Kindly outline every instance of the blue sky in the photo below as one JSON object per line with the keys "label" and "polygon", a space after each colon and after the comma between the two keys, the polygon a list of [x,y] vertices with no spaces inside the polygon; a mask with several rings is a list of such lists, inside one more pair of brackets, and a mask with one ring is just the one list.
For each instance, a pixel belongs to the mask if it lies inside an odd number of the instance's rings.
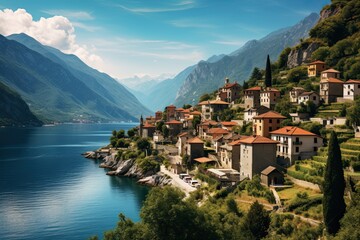
{"label": "blue sky", "polygon": [[171,74],[177,74],[186,67],[194,64],[215,54],[228,53],[236,50],[249,40],[258,39],[275,30],[295,24],[312,12],[318,12],[331,1],[327,0],[190,0],[78,0],[71,1],[38,0],[1,0],[0,5],[0,33],[4,35],[23,31],[34,37],[42,43],[54,46],[67,53],[74,53],[90,65],[115,77],[120,78],[129,77],[135,75],[147,75],[156,76],[164,73]]}

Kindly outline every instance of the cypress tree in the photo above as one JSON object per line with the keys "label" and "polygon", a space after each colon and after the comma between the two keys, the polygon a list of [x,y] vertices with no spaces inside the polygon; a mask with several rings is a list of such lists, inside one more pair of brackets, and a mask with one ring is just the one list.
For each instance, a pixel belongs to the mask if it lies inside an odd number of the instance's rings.
{"label": "cypress tree", "polygon": [[265,72],[265,86],[267,87],[271,87],[272,85],[272,80],[271,67],[269,55],[267,55],[266,69]]}
{"label": "cypress tree", "polygon": [[339,220],[343,217],[346,207],[344,199],[345,182],[342,162],[341,153],[336,133],[332,130],[331,134],[328,147],[328,155],[324,178],[323,193],[324,191],[323,200],[323,213],[326,229],[328,233],[334,235],[339,230],[340,226]]}

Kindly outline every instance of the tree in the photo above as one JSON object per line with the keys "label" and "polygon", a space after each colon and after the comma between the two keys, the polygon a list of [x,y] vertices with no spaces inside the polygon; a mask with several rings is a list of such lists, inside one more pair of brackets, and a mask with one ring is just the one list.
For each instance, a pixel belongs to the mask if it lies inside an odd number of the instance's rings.
{"label": "tree", "polygon": [[125,136],[125,131],[122,129],[118,131],[116,136],[118,137],[116,138],[124,138]]}
{"label": "tree", "polygon": [[249,230],[251,232],[255,239],[260,239],[265,237],[268,233],[268,229],[270,225],[270,217],[268,212],[264,209],[263,205],[257,201],[252,204],[248,213],[245,220],[245,228]]}
{"label": "tree", "polygon": [[347,117],[347,121],[348,119],[350,124],[352,126],[360,126],[360,97],[358,97],[355,101],[355,103],[348,109],[346,117]]}
{"label": "tree", "polygon": [[261,80],[262,78],[262,74],[259,68],[255,67],[252,72],[250,79],[255,80]]}
{"label": "tree", "polygon": [[131,130],[130,128],[127,132],[127,134],[131,139],[134,135],[135,136],[136,131],[133,127]]}
{"label": "tree", "polygon": [[188,104],[184,104],[183,107],[183,109],[188,109],[192,107],[192,105]]}
{"label": "tree", "polygon": [[281,69],[285,69],[287,66],[288,56],[291,50],[291,49],[292,48],[288,47],[284,49],[281,53],[278,60],[278,68]]}
{"label": "tree", "polygon": [[193,127],[196,131],[197,133],[197,127],[201,122],[201,117],[196,115],[196,116],[193,117],[192,124]]}
{"label": "tree", "polygon": [[167,126],[165,125],[163,125],[162,128],[162,132],[165,138],[167,138],[169,135],[169,130]]}
{"label": "tree", "polygon": [[267,59],[265,73],[265,86],[267,87],[271,87],[272,85],[272,79],[271,66],[270,59],[269,55],[267,55]]}
{"label": "tree", "polygon": [[139,139],[136,143],[137,147],[139,150],[144,150],[142,151],[149,149],[150,149],[151,145],[149,141],[145,138],[143,138]]}
{"label": "tree", "polygon": [[307,77],[307,68],[302,66],[298,67],[297,67],[290,70],[288,72],[287,78],[289,82],[293,82],[297,83],[302,79],[303,79]]}
{"label": "tree", "polygon": [[206,93],[207,94],[202,95],[199,100],[199,102],[206,101],[211,99],[211,96],[210,95]]}
{"label": "tree", "polygon": [[323,193],[324,191],[323,200],[323,213],[325,226],[328,233],[333,235],[333,234],[337,233],[340,227],[340,222],[339,222],[344,215],[346,207],[344,200],[344,196],[345,184],[343,168],[342,161],[341,152],[336,134],[333,130],[329,140],[328,155],[324,178]]}
{"label": "tree", "polygon": [[117,131],[115,130],[112,131],[112,136],[116,137],[117,135]]}
{"label": "tree", "polygon": [[156,123],[156,130],[161,131],[162,131],[164,123],[163,121],[159,121],[157,122]]}

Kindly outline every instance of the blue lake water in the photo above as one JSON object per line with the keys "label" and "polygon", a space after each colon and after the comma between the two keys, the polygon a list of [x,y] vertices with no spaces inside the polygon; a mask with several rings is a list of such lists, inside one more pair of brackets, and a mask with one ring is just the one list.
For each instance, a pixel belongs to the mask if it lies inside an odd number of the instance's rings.
{"label": "blue lake water", "polygon": [[114,228],[118,220],[118,214],[121,212],[134,221],[139,221],[139,212],[146,195],[149,189],[136,183],[133,179],[106,176],[104,169],[100,169],[95,161],[83,158],[80,154],[86,151],[93,150],[108,144],[112,129],[128,129],[134,127],[134,124],[66,124],[62,125],[37,128],[0,128],[0,239],[86,239],[94,234],[101,237],[104,231]]}

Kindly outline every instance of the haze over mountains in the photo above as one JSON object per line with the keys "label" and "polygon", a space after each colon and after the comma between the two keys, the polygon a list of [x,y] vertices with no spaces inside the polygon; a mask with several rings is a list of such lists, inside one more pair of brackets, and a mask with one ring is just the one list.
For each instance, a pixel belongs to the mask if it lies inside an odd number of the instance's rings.
{"label": "haze over mountains", "polygon": [[52,121],[75,121],[79,120],[92,121],[136,121],[141,114],[150,114],[151,112],[140,103],[133,95],[114,79],[107,75],[89,67],[74,55],[67,55],[54,48],[42,45],[32,38],[24,34],[15,34],[6,38],[0,35],[0,81],[21,95],[24,100],[29,104],[32,111],[43,120]]}
{"label": "haze over mountains", "polygon": [[179,107],[186,103],[191,104],[196,104],[200,96],[205,93],[212,92],[224,84],[224,78],[229,77],[231,81],[237,81],[241,83],[248,79],[254,67],[264,68],[267,54],[269,54],[272,61],[276,61],[281,52],[284,48],[296,45],[300,40],[307,37],[310,29],[315,25],[319,18],[318,14],[312,13],[294,26],[281,29],[271,33],[260,40],[252,40],[248,42],[242,47],[230,54],[226,55],[213,56],[206,61],[200,61],[198,64],[188,67],[173,78],[161,82],[142,91],[137,90],[132,92],[145,106],[154,111],[159,110],[163,110],[166,105],[173,104]]}

